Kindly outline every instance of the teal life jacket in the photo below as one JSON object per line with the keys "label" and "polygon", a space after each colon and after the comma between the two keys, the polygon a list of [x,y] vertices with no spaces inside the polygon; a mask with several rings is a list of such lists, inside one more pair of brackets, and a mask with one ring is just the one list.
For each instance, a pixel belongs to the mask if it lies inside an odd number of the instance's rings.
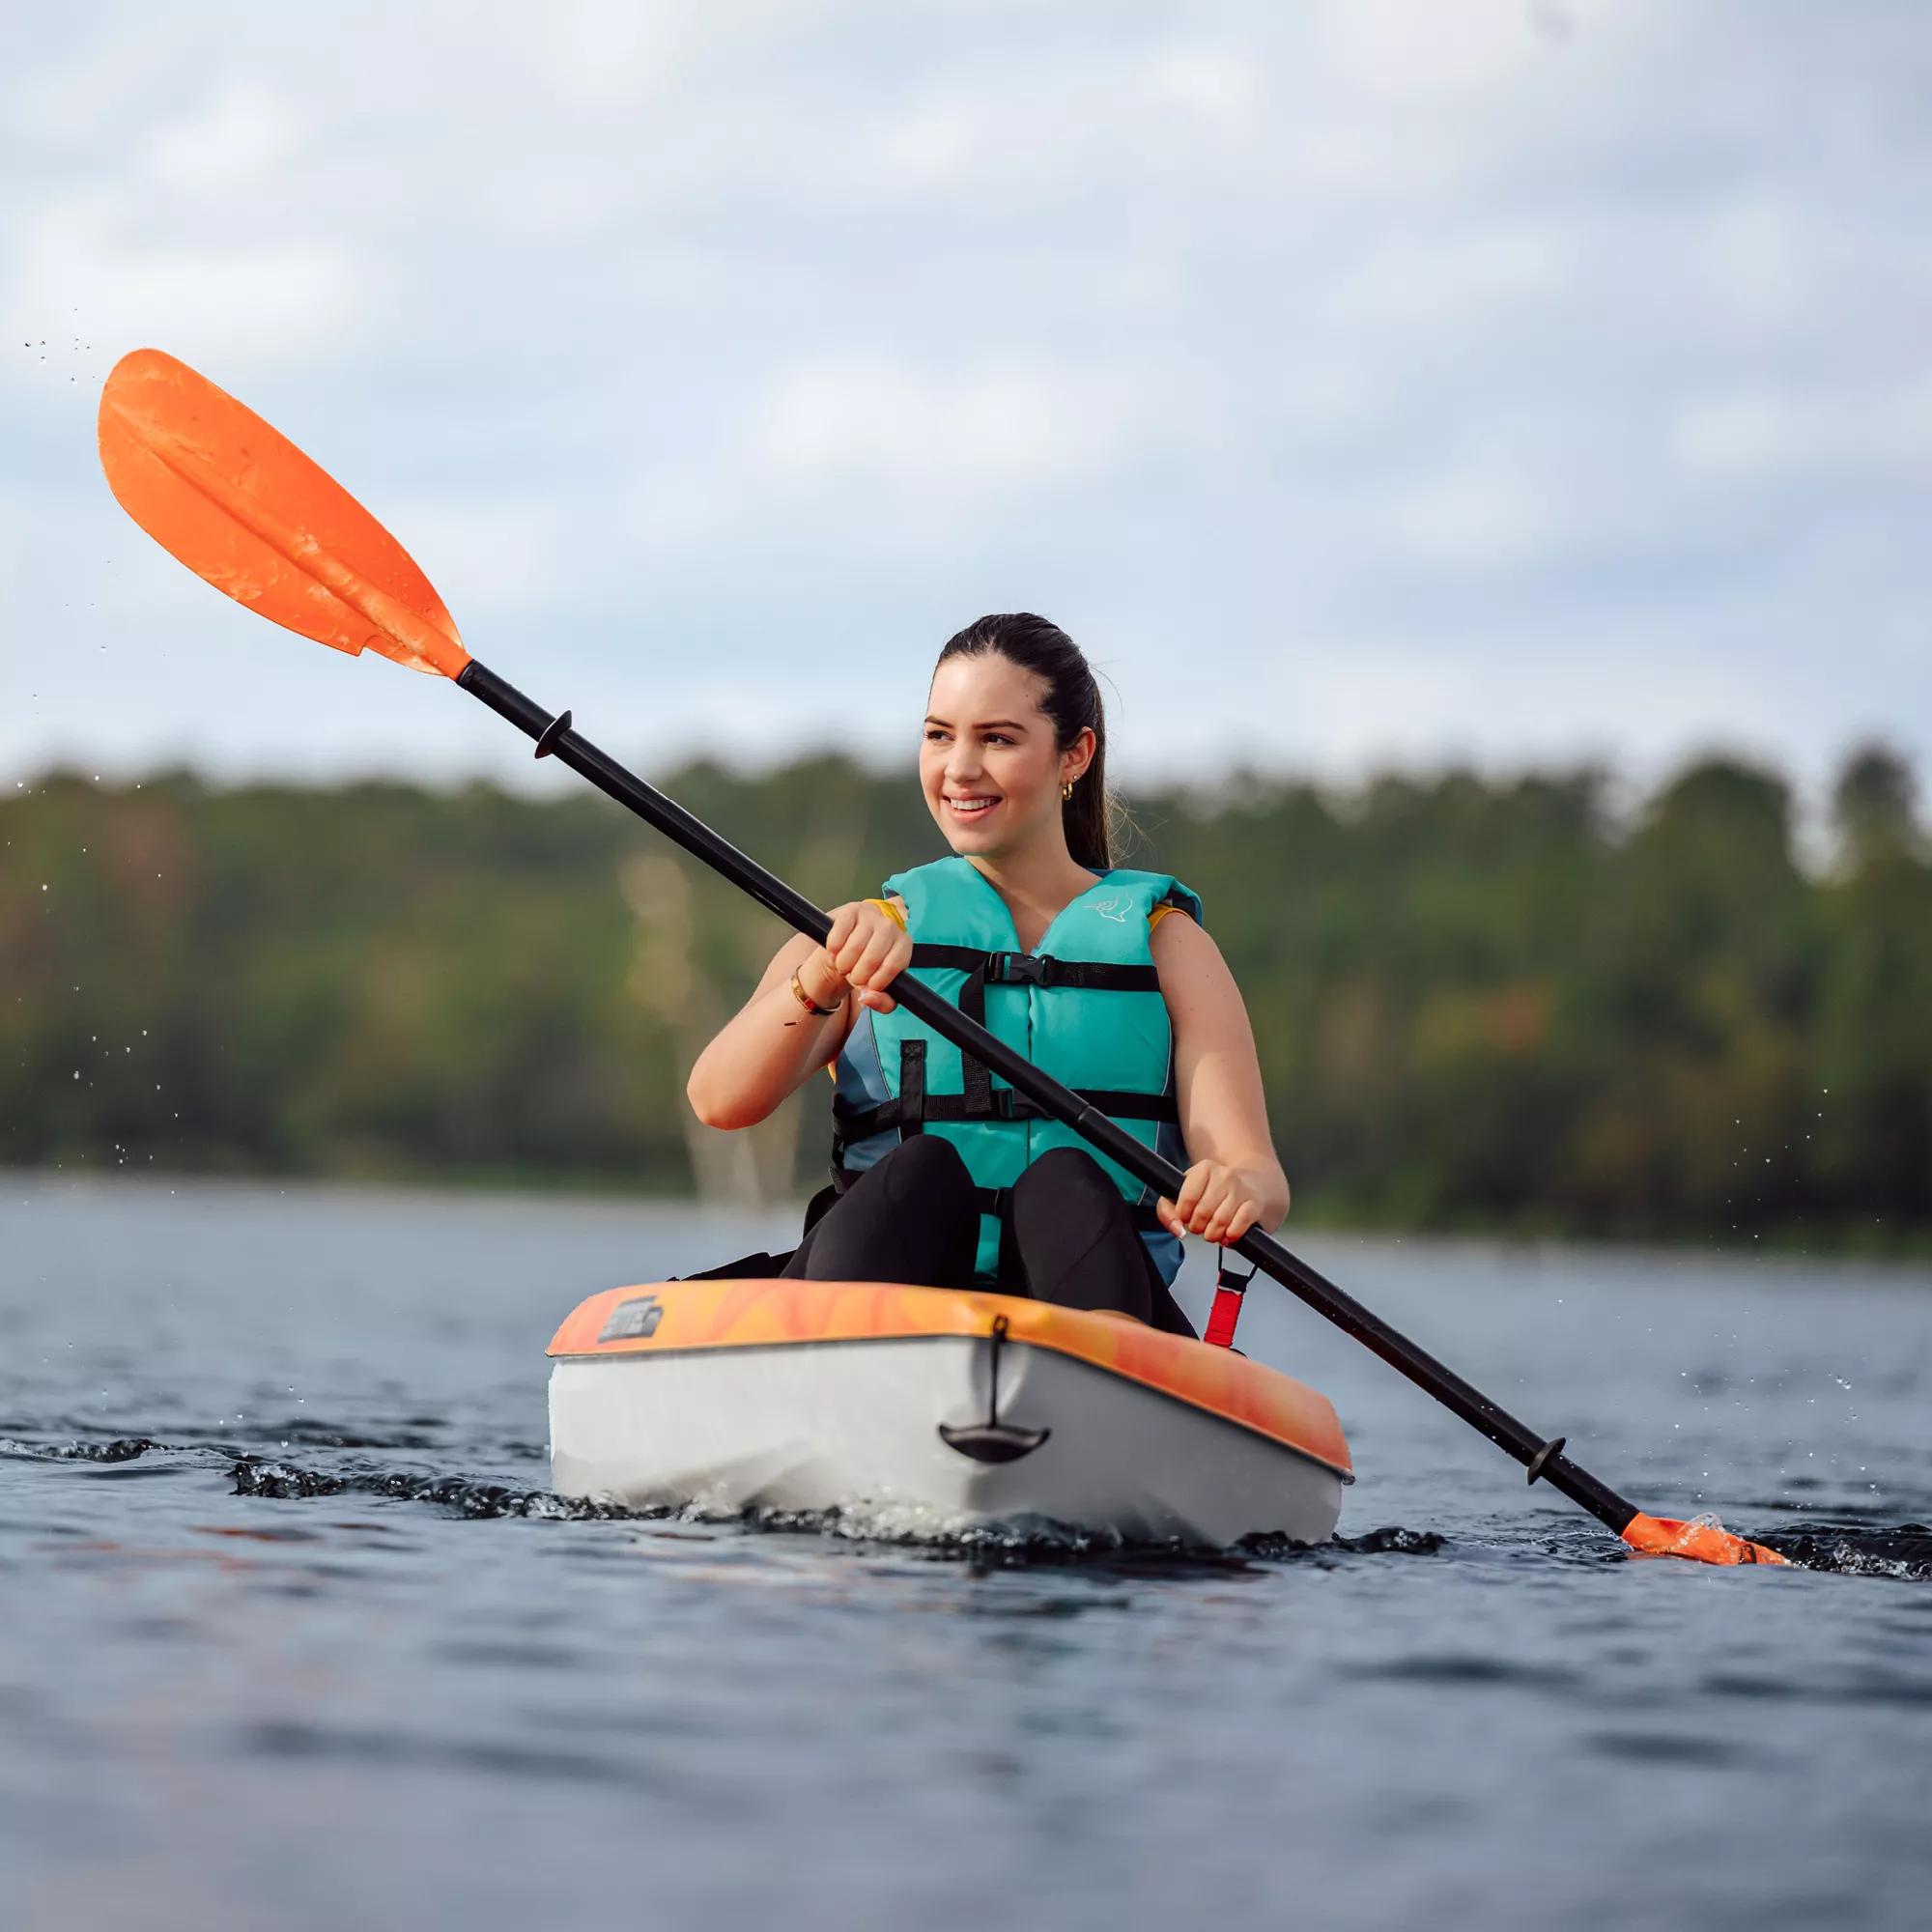
{"label": "teal life jacket", "polygon": [[[1020,949],[1010,911],[973,865],[955,855],[893,876],[883,890],[903,899],[913,950],[909,971],[1147,1146],[1185,1168],[1175,1093],[1171,1024],[1150,948],[1150,915],[1165,904],[1201,918],[1199,897],[1169,875],[1112,869],[1060,912],[1032,953]],[[836,1066],[834,1168],[839,1182],[872,1166],[907,1134],[936,1132],[957,1147],[975,1182],[982,1216],[975,1277],[990,1286],[999,1280],[1007,1192],[1032,1162],[1052,1148],[1088,1144],[901,1009],[859,1012]],[[1120,1188],[1164,1282],[1178,1273],[1181,1245],[1154,1215],[1155,1193],[1116,1163],[1088,1149]]]}

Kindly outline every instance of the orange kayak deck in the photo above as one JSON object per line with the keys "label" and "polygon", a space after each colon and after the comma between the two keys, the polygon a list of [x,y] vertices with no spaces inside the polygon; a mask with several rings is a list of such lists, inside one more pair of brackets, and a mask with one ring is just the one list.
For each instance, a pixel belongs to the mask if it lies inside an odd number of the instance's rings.
{"label": "orange kayak deck", "polygon": [[1331,1403],[1317,1391],[1230,1350],[1156,1331],[1125,1316],[1071,1310],[995,1293],[873,1283],[743,1279],[665,1282],[608,1290],[583,1300],[561,1323],[546,1351],[552,1358],[648,1355],[950,1337],[990,1337],[995,1318],[1007,1318],[1007,1342],[1053,1351],[1150,1389],[1293,1448],[1352,1480],[1349,1448]]}

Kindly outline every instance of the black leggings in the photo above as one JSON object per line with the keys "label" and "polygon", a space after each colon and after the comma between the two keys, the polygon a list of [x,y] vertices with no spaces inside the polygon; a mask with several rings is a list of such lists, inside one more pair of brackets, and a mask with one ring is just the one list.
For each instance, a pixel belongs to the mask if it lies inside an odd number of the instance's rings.
{"label": "black leggings", "polygon": [[[867,1171],[813,1223],[781,1273],[799,1279],[886,1281],[961,1289],[973,1287],[980,1220],[971,1176],[956,1149],[939,1134],[919,1134],[903,1141]],[[1011,1252],[1017,1258],[1018,1279],[1001,1281],[1001,1290],[1068,1308],[1123,1312],[1167,1332],[1190,1336],[1196,1333],[1163,1283],[1114,1182],[1090,1154],[1064,1146],[1032,1162],[1010,1192]]]}

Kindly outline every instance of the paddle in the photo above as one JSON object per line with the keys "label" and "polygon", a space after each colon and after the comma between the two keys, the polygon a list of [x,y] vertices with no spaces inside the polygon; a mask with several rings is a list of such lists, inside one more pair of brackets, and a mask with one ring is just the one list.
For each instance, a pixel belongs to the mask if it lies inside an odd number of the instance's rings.
{"label": "paddle", "polygon": [[[823,941],[829,916],[573,729],[569,711],[554,715],[469,656],[438,594],[395,539],[322,469],[252,412],[172,356],[145,349],[122,358],[108,378],[99,411],[99,454],[113,494],[138,525],[214,587],[283,626],[352,655],[369,648],[412,668],[446,676],[536,741],[536,756],[554,755],[806,935]],[[1787,1562],[1776,1548],[1730,1534],[1712,1522],[1649,1517],[1568,1458],[1562,1437],[1545,1439],[1259,1230],[1235,1244],[1238,1252],[1422,1388],[1551,1487],[1589,1512],[1637,1550],[1720,1564]],[[1173,1199],[1183,1175],[910,976],[894,986],[899,1004],[1147,1184]]]}

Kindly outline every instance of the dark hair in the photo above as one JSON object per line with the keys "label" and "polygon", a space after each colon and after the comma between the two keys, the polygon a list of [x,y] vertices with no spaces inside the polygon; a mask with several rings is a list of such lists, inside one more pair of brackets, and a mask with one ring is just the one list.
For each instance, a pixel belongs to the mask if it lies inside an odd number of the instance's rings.
{"label": "dark hair", "polygon": [[951,658],[998,654],[1041,679],[1046,687],[1041,707],[1054,724],[1058,750],[1070,750],[1082,730],[1092,728],[1095,742],[1092,762],[1063,805],[1063,825],[1069,853],[1076,863],[1102,873],[1112,868],[1111,820],[1113,809],[1105,779],[1106,727],[1101,696],[1092,669],[1080,648],[1061,628],[1035,613],[986,614],[957,633],[944,645],[934,669]]}

